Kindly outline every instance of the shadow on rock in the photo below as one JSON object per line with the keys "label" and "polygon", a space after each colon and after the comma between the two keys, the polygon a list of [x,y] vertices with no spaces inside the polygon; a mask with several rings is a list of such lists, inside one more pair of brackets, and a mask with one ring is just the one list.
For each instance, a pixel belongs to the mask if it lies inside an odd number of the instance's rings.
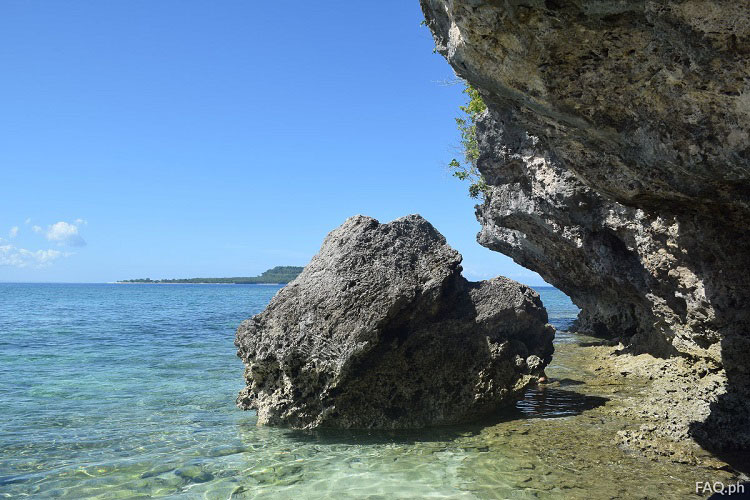
{"label": "shadow on rock", "polygon": [[722,387],[707,387],[714,390],[697,394],[710,402],[710,415],[701,422],[695,422],[690,425],[690,433],[701,446],[714,453],[736,469],[745,472],[750,472],[750,364],[747,357],[750,352],[750,308],[746,306],[750,300],[750,276],[747,272],[747,257],[750,253],[750,245],[745,231],[739,230],[725,231],[710,235],[722,243],[728,260],[720,266],[707,266],[702,275],[707,300],[711,305],[716,317],[714,321],[715,328],[720,335],[721,364],[726,377]]}
{"label": "shadow on rock", "polygon": [[585,382],[568,378],[564,378],[562,379],[557,379],[552,381],[557,382],[558,386],[560,387],[565,387],[583,385],[585,384]]}
{"label": "shadow on rock", "polygon": [[[288,429],[283,430],[284,437],[299,443],[366,445],[389,444],[408,444],[452,441],[456,439],[479,435],[483,429],[502,423],[516,420],[557,418],[574,416],[603,405],[607,402],[607,398],[587,395],[561,389],[538,386],[527,390],[523,398],[513,406],[504,408],[473,423],[460,425],[440,426],[418,429],[397,429],[393,430],[375,429],[348,429],[320,428],[308,430]],[[564,379],[557,382],[569,381],[571,386],[582,382],[569,379]],[[250,432],[255,432],[254,424]]]}

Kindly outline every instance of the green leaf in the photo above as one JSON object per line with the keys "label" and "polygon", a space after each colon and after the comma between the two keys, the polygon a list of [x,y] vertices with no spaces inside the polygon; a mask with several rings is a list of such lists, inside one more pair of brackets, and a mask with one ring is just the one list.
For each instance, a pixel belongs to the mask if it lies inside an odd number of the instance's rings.
{"label": "green leaf", "polygon": [[453,176],[462,181],[470,181],[469,194],[472,198],[484,198],[490,188],[478,170],[477,164],[480,154],[479,146],[476,135],[476,122],[480,115],[486,110],[486,106],[478,90],[466,84],[463,92],[467,97],[467,103],[458,107],[464,115],[454,118],[461,137],[460,143],[463,150],[464,164],[453,158],[447,166],[453,171]]}

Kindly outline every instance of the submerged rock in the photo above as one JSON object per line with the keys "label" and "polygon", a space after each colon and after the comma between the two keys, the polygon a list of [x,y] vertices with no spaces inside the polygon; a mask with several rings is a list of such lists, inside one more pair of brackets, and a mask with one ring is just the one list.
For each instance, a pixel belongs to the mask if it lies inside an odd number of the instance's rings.
{"label": "submerged rock", "polygon": [[461,276],[461,256],[430,223],[416,214],[383,225],[370,217],[354,216],[328,235],[319,251],[297,279],[278,292],[264,311],[239,325],[235,343],[244,362],[246,386],[236,401],[241,409],[257,409],[259,424],[283,424],[298,428],[329,427],[352,428],[411,428],[468,421],[487,414],[513,399],[540,376],[551,358],[554,332],[536,291],[503,277],[472,284]]}
{"label": "submerged rock", "polygon": [[476,214],[482,226],[479,243],[508,255],[569,295],[581,309],[577,327],[582,331],[623,341],[630,352],[684,359],[720,380],[712,389],[696,388],[689,403],[696,420],[685,422],[686,408],[664,401],[664,434],[679,440],[689,434],[709,448],[750,448],[750,379],[747,358],[750,341],[750,139],[750,3],[723,0],[619,2],[420,0],[438,49],[458,73],[478,89],[488,108],[477,124],[478,167],[491,189]]}

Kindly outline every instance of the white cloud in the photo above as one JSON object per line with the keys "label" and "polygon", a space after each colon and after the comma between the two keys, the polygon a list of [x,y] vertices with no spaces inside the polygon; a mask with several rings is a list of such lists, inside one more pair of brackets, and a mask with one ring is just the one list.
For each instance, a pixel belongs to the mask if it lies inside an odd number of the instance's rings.
{"label": "white cloud", "polygon": [[35,225],[33,227],[32,225],[32,230],[36,233],[40,233],[42,230],[41,226]]}
{"label": "white cloud", "polygon": [[87,220],[80,218],[79,218],[75,220],[75,223],[80,226],[81,225],[86,225],[88,224]]}
{"label": "white cloud", "polygon": [[49,265],[60,257],[70,255],[53,249],[32,251],[25,249],[16,247],[12,245],[0,245],[0,266],[10,266],[22,268],[27,267],[45,267]]}
{"label": "white cloud", "polygon": [[17,226],[15,226],[11,228],[9,232],[9,237],[12,238],[16,237],[17,236],[19,231],[19,227]]}
{"label": "white cloud", "polygon": [[25,224],[27,224],[27,225],[31,223],[32,219],[29,217],[25,219]]}
{"label": "white cloud", "polygon": [[51,241],[56,241],[59,245],[78,246],[85,246],[86,244],[85,240],[79,234],[78,226],[62,221],[61,221],[49,226],[46,234],[46,238]]}

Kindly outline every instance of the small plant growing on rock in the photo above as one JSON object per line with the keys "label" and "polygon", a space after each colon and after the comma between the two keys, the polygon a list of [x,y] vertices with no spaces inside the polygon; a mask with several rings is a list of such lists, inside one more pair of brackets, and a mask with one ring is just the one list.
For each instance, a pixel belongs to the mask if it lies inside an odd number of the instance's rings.
{"label": "small plant growing on rock", "polygon": [[477,160],[479,156],[479,151],[476,134],[476,121],[481,113],[486,110],[486,106],[477,90],[466,83],[463,92],[468,98],[466,105],[460,106],[463,116],[455,118],[461,137],[461,147],[463,155],[463,161],[453,158],[448,165],[454,176],[461,180],[470,181],[469,194],[471,198],[484,198],[489,190],[489,186],[483,178],[477,167]]}

